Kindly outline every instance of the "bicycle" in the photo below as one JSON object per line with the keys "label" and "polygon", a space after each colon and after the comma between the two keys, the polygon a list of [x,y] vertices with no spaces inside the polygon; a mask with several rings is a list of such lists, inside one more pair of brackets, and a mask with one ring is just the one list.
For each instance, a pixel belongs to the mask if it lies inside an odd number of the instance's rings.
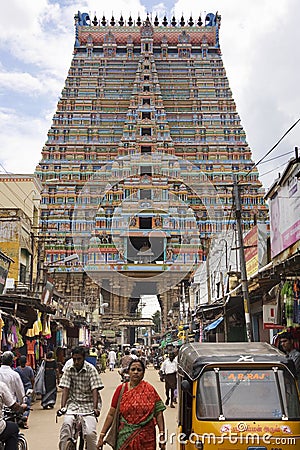
{"label": "bicycle", "polygon": [[[13,411],[10,409],[5,407],[3,411],[3,418],[5,421],[9,421],[17,423],[20,419],[20,413]],[[19,432],[17,446],[18,450],[28,450],[28,446],[27,442],[23,433]],[[0,442],[0,450],[4,450],[5,448],[5,442],[1,441]]]}
{"label": "bicycle", "polygon": [[71,436],[69,437],[64,450],[84,450],[87,446],[83,433],[83,422],[82,417],[89,415],[94,415],[94,410],[87,413],[79,413],[69,412],[64,408],[57,411],[56,417],[60,417],[64,414],[74,416],[74,420],[72,425]]}

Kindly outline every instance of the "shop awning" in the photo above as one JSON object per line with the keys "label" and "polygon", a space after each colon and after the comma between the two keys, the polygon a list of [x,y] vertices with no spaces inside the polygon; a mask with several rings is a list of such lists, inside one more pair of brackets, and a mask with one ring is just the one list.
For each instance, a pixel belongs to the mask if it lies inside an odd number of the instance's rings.
{"label": "shop awning", "polygon": [[222,317],[221,317],[216,320],[212,322],[204,328],[204,331],[209,331],[216,328],[224,319],[223,315]]}

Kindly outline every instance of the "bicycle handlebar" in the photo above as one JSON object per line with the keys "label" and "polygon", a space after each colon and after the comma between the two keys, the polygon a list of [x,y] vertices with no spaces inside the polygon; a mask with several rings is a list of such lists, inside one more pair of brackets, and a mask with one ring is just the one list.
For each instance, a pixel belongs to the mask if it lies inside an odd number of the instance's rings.
{"label": "bicycle handlebar", "polygon": [[60,408],[56,413],[57,416],[60,417],[63,415],[71,415],[80,416],[95,415],[94,409],[89,412],[84,412],[84,413],[73,411],[67,410],[67,408]]}

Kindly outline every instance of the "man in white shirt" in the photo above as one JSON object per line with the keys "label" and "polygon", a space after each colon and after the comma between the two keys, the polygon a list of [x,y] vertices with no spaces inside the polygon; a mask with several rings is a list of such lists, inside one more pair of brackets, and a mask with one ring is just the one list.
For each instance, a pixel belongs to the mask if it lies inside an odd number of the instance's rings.
{"label": "man in white shirt", "polygon": [[160,370],[164,377],[165,383],[166,402],[165,403],[166,405],[170,405],[171,408],[175,408],[174,401],[175,399],[174,392],[177,387],[177,361],[174,353],[170,353],[169,355],[163,363]]}
{"label": "man in white shirt", "polygon": [[0,368],[0,381],[6,384],[12,395],[15,401],[20,401],[18,402],[22,404],[25,396],[25,392],[23,384],[20,375],[12,369],[14,354],[9,351],[5,351],[2,356],[2,364]]}
{"label": "man in white shirt", "polygon": [[115,351],[111,349],[108,354],[109,368],[110,371],[113,371],[114,369],[117,357],[116,353]]}
{"label": "man in white shirt", "polygon": [[17,424],[13,422],[3,420],[3,407],[6,406],[15,411],[20,411],[22,414],[27,407],[26,403],[21,405],[16,402],[12,394],[9,390],[6,384],[0,381],[0,441],[5,443],[5,448],[13,450],[18,450],[18,435],[19,429]]}

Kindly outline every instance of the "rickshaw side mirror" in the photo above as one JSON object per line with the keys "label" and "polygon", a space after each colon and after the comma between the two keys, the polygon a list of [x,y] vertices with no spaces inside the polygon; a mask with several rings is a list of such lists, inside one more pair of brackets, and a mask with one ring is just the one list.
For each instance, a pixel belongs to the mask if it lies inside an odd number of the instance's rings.
{"label": "rickshaw side mirror", "polygon": [[182,391],[186,393],[191,394],[191,391],[190,384],[187,380],[183,380],[181,383],[181,387]]}

